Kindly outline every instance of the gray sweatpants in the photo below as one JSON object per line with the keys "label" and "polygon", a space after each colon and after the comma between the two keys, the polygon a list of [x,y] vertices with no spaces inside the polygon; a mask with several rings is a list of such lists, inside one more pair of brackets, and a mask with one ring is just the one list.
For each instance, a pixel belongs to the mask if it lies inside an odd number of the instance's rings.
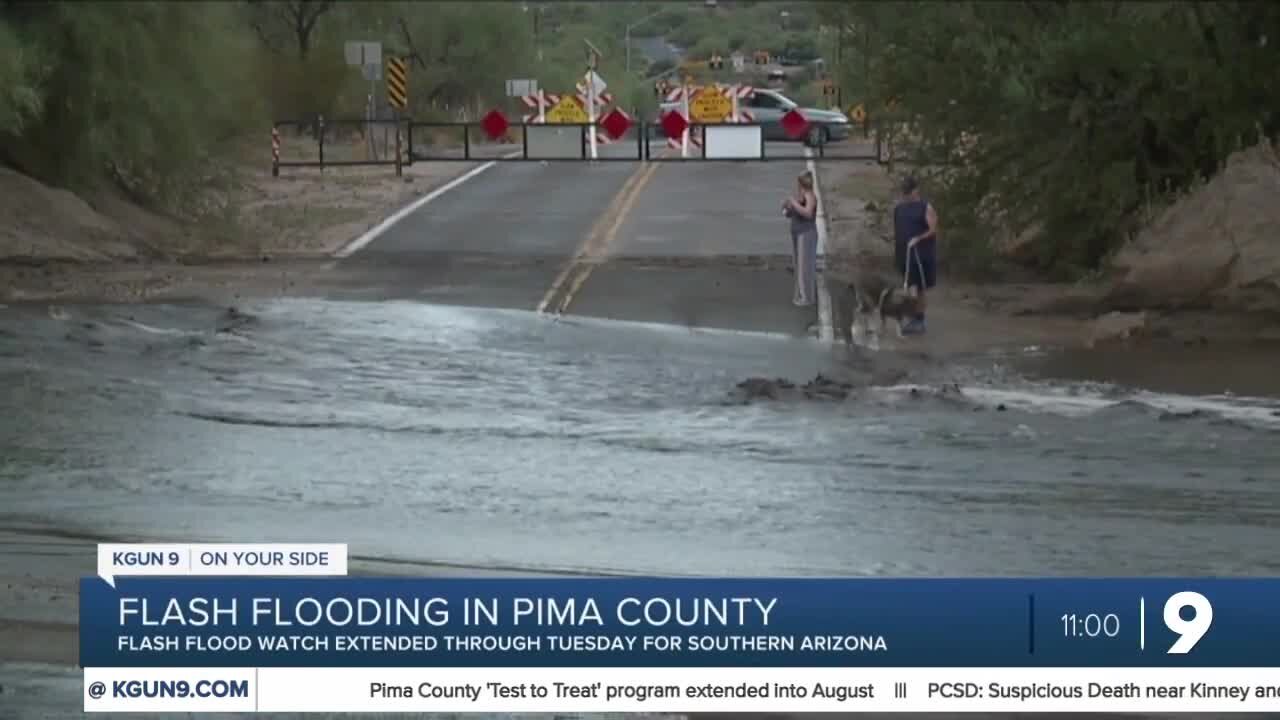
{"label": "gray sweatpants", "polygon": [[793,248],[793,263],[795,270],[795,286],[793,304],[800,306],[807,306],[815,304],[817,299],[816,276],[816,258],[818,234],[816,224],[794,224],[791,229]]}

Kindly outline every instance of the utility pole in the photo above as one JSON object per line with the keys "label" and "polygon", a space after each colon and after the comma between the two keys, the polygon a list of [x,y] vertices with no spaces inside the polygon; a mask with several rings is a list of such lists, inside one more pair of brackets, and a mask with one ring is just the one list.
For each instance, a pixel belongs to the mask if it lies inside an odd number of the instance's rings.
{"label": "utility pole", "polygon": [[543,51],[540,34],[540,21],[543,8],[541,3],[533,3],[532,6],[528,5],[525,6],[526,11],[531,10],[533,34],[537,62],[541,63],[543,60]]}
{"label": "utility pole", "polygon": [[848,74],[843,65],[843,48],[844,26],[838,24],[836,37],[834,71],[832,74],[835,78],[837,91],[836,92],[836,103],[838,108],[844,110],[843,87],[847,84],[845,80]]}
{"label": "utility pole", "polygon": [[630,78],[631,68],[631,31],[635,28],[662,14],[666,9],[659,9],[627,25],[624,30],[625,61],[624,62],[626,75]]}
{"label": "utility pole", "polygon": [[[864,20],[862,29],[863,31],[863,41],[864,71],[862,86],[864,89],[862,93],[862,99],[864,110],[870,107],[870,92],[871,86],[869,72],[870,44],[869,31],[869,26]],[[863,128],[864,138],[870,137],[870,119],[863,122]]]}

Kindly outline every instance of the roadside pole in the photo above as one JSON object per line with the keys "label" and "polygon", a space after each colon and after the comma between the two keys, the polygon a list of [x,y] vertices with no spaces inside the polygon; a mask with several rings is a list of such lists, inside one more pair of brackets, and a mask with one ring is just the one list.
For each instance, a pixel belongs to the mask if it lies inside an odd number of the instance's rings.
{"label": "roadside pole", "polygon": [[590,154],[592,160],[598,160],[598,148],[596,132],[597,113],[596,108],[596,91],[594,66],[587,72],[588,100],[588,115],[590,126],[588,129],[590,146]]}
{"label": "roadside pole", "polygon": [[402,177],[403,173],[402,158],[402,152],[400,132],[400,112],[393,110],[395,138],[395,172],[397,177]]}
{"label": "roadside pole", "polygon": [[538,91],[538,124],[546,124],[546,118],[547,98],[544,90],[540,89]]}
{"label": "roadside pole", "polygon": [[[683,114],[687,122],[691,118],[689,98],[691,87],[686,81],[682,95],[682,104]],[[682,134],[681,149],[681,154],[682,158],[688,158],[688,148],[690,136],[690,128],[686,126]]]}
{"label": "roadside pole", "polygon": [[272,167],[272,177],[279,177],[280,149],[280,136],[278,127],[272,126],[272,154],[273,158]]}
{"label": "roadside pole", "polygon": [[368,143],[372,153],[372,159],[376,161],[382,160],[376,140],[377,114],[377,102],[376,81],[371,77],[369,83],[370,87],[368,96],[366,133],[368,138]]}
{"label": "roadside pole", "polygon": [[[595,124],[597,120],[596,100],[599,92],[604,90],[604,82],[596,73],[602,54],[590,41],[583,38],[587,51],[587,71],[586,75],[587,93],[587,108],[589,125],[587,129],[589,135],[591,160],[598,160],[598,141]],[[596,88],[597,80],[602,87]]]}

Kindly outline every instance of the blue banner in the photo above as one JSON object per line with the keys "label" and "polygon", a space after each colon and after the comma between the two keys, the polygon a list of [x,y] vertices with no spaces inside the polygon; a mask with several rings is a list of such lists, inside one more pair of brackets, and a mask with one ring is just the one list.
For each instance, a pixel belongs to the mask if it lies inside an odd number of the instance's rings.
{"label": "blue banner", "polygon": [[1172,579],[578,579],[118,578],[114,589],[98,577],[81,580],[80,619],[82,667],[480,667],[614,666],[619,667],[761,667],[872,666],[897,667],[1143,666],[1280,667],[1280,580]]}

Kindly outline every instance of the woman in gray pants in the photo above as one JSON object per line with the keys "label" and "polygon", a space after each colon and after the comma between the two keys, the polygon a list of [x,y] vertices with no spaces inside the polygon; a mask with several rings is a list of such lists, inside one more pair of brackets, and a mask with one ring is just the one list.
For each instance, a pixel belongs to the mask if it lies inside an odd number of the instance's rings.
{"label": "woman in gray pants", "polygon": [[818,235],[817,224],[817,203],[812,172],[806,172],[798,177],[798,192],[785,200],[783,205],[784,215],[790,219],[790,228],[793,244],[793,264],[796,280],[793,303],[798,306],[810,306],[816,302],[816,256]]}

